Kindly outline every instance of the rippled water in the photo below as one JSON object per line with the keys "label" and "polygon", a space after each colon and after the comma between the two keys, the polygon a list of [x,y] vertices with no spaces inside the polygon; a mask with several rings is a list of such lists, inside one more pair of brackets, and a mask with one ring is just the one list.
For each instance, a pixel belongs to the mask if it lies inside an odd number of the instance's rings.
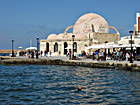
{"label": "rippled water", "polygon": [[[138,72],[131,72],[120,70],[92,68],[81,67],[71,66],[53,66],[31,65],[8,66],[6,66],[0,65],[0,105],[13,104],[22,104],[45,105],[60,105],[58,104],[64,105],[79,104],[86,105],[90,104],[101,105],[114,105],[131,104],[133,105],[140,104],[140,73]],[[77,86],[80,86],[84,88],[81,92],[77,90]]]}

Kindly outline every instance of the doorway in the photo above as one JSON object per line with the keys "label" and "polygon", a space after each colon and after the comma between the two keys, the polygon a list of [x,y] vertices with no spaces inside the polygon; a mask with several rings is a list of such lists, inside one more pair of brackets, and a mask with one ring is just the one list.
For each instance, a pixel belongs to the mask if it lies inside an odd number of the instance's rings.
{"label": "doorway", "polygon": [[64,55],[68,54],[67,53],[67,49],[68,45],[67,42],[64,42]]}

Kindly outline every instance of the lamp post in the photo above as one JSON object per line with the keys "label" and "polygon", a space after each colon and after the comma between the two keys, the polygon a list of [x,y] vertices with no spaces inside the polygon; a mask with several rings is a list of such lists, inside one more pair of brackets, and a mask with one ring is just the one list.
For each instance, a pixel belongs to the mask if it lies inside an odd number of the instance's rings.
{"label": "lamp post", "polygon": [[[104,57],[104,60],[106,60],[107,50],[105,47]],[[106,45],[108,42],[109,41],[105,41],[105,45],[106,47]]]}
{"label": "lamp post", "polygon": [[12,40],[12,56],[10,57],[14,57],[14,40]]}
{"label": "lamp post", "polygon": [[39,53],[39,38],[38,37],[36,38],[37,44],[37,48],[36,55],[36,59],[40,58],[38,57],[39,55],[38,51]]}
{"label": "lamp post", "polygon": [[130,61],[130,63],[133,63],[133,59],[132,58],[133,52],[132,41],[132,37],[133,31],[129,31],[131,40],[130,39],[131,48]]}
{"label": "lamp post", "polygon": [[72,60],[74,60],[74,41],[75,35],[72,35],[73,44],[72,49],[73,47],[72,56]]}

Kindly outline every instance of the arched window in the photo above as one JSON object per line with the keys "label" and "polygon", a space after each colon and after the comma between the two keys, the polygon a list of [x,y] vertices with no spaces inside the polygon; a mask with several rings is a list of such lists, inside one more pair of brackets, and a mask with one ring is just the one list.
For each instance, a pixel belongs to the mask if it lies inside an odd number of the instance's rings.
{"label": "arched window", "polygon": [[46,46],[46,52],[49,52],[49,43],[47,41]]}
{"label": "arched window", "polygon": [[73,45],[74,47],[74,52],[77,52],[77,43],[76,42],[72,43],[75,45]]}
{"label": "arched window", "polygon": [[68,45],[67,42],[64,42],[64,54],[67,54],[67,49]]}
{"label": "arched window", "polygon": [[58,43],[55,43],[54,48],[54,52],[58,52]]}

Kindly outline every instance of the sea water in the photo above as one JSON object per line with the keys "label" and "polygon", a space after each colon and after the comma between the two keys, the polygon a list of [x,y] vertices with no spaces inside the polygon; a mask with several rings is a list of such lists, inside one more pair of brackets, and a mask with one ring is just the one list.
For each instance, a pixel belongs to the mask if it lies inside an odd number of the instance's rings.
{"label": "sea water", "polygon": [[[0,105],[7,105],[12,104],[12,105],[16,104],[23,105],[31,105],[29,104],[36,105],[76,105],[74,104],[89,105],[93,104],[100,105],[112,105],[116,104],[117,105],[128,104],[133,105],[140,104],[140,72],[133,72],[122,70],[109,69],[101,68],[92,68],[73,66],[62,66],[50,65],[52,66],[44,65],[17,65],[8,66],[0,65]],[[78,91],[78,87],[82,87],[82,90]]]}

